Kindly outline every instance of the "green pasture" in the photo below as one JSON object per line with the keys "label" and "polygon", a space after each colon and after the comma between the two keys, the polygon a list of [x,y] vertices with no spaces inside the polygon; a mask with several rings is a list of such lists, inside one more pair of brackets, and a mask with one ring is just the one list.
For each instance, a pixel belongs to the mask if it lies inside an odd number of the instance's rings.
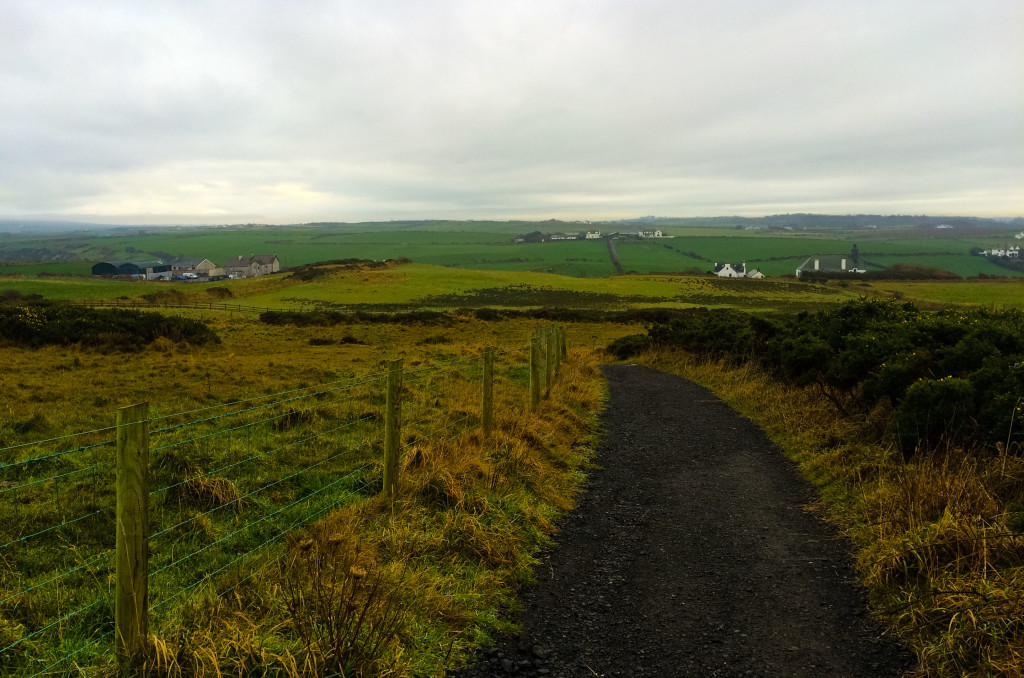
{"label": "green pasture", "polygon": [[632,275],[586,278],[528,271],[474,270],[413,263],[380,269],[334,270],[327,276],[308,282],[297,281],[286,273],[258,278],[202,283],[168,282],[127,282],[88,278],[7,279],[0,290],[16,290],[24,294],[38,294],[51,299],[98,299],[133,298],[156,292],[178,290],[191,301],[210,301],[205,292],[210,287],[227,288],[233,296],[223,301],[267,308],[304,308],[310,305],[402,307],[408,308],[497,307],[538,307],[549,306],[619,308],[642,306],[686,307],[691,306],[723,306],[762,311],[815,308],[858,296],[855,291],[834,286],[801,283],[790,280],[728,280],[705,276],[665,275]]}
{"label": "green pasture", "polygon": [[[533,271],[581,277],[609,276],[615,273],[603,241],[575,241],[513,244],[515,233],[575,231],[588,226],[561,222],[462,222],[434,221],[373,224],[319,224],[287,227],[151,228],[118,231],[80,232],[47,236],[10,236],[0,246],[0,260],[30,256],[61,259],[60,263],[0,263],[0,274],[38,275],[43,272],[64,275],[89,275],[91,263],[99,260],[205,258],[221,265],[229,257],[259,253],[276,253],[285,268],[325,260],[353,258],[377,260],[407,258],[419,263],[482,270]],[[906,263],[942,268],[963,275],[1000,274],[997,268],[969,255],[970,247],[996,245],[1013,236],[918,229],[799,232],[721,228],[669,227],[662,229],[675,237],[649,240],[621,239],[616,242],[623,270],[641,273],[710,270],[715,262],[746,263],[770,276],[790,275],[809,256],[817,254],[847,254],[856,242],[864,259],[882,266]],[[597,225],[604,231],[634,232],[639,226]]]}
{"label": "green pasture", "polygon": [[897,256],[893,255],[881,256],[862,256],[863,259],[884,268],[898,264],[916,264],[928,266],[951,272],[963,277],[975,276],[981,273],[990,275],[1015,277],[1024,276],[1024,273],[1014,271],[997,266],[989,262],[985,257],[964,255]]}
{"label": "green pasture", "polygon": [[66,300],[71,299],[114,299],[120,297],[134,298],[143,294],[167,287],[172,283],[140,282],[125,282],[86,277],[47,277],[26,279],[12,278],[0,279],[0,291],[15,290],[25,295],[38,294],[48,299]]}
{"label": "green pasture", "polygon": [[71,262],[25,263],[0,263],[0,276],[35,276],[40,275],[83,276],[90,276],[92,263],[84,261],[69,261]]}
{"label": "green pasture", "polygon": [[53,277],[20,279],[10,278],[0,281],[0,291],[13,290],[52,299],[99,299],[134,298],[155,292],[177,289],[193,301],[210,301],[205,291],[212,287],[228,288],[233,295],[225,302],[269,308],[305,308],[312,304],[343,307],[378,306],[383,309],[413,308],[504,307],[514,308],[552,306],[599,308],[710,306],[739,308],[761,312],[811,310],[864,295],[902,298],[930,305],[979,305],[1000,308],[1024,308],[1024,280],[928,282],[912,281],[863,283],[832,281],[826,285],[797,282],[791,279],[737,280],[670,274],[629,275],[586,278],[528,271],[476,270],[412,263],[378,270],[338,271],[311,282],[298,282],[286,274],[202,284],[178,282],[125,282],[100,279]]}
{"label": "green pasture", "polygon": [[927,302],[942,305],[964,305],[983,306],[996,309],[1009,308],[1024,309],[1024,279],[998,281],[964,281],[942,282],[918,281],[895,282],[875,281],[861,289],[880,296],[894,296],[914,301]]}
{"label": "green pasture", "polygon": [[421,264],[410,264],[379,271],[338,272],[327,278],[305,283],[250,288],[247,294],[243,286],[231,286],[237,298],[245,298],[243,303],[271,308],[306,307],[312,304],[347,306],[373,305],[430,308],[473,307],[534,307],[551,306],[619,308],[642,306],[682,307],[697,306],[723,306],[762,311],[814,308],[856,297],[855,291],[830,286],[773,280],[726,280],[704,276],[660,275],[630,275],[601,278],[583,278],[525,271],[491,271],[448,268]]}

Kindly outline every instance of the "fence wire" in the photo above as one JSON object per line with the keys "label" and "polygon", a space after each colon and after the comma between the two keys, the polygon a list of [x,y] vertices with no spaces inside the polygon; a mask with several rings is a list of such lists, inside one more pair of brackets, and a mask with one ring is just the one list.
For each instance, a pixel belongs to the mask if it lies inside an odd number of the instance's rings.
{"label": "fence wire", "polygon": [[[205,590],[223,598],[282,559],[285,551],[275,554],[288,534],[326,516],[333,509],[379,490],[381,482],[386,371],[158,416],[145,420],[150,438],[150,520],[157,526],[149,537],[151,556],[149,587],[155,624],[173,622],[173,603]],[[42,676],[69,662],[100,663],[110,660],[113,637],[114,514],[115,426],[0,447],[0,507],[17,519],[0,522],[0,614],[15,622],[15,630],[0,651],[0,667],[18,667],[19,676]],[[483,373],[478,356],[455,356],[402,371],[401,450],[425,441],[445,443],[480,425],[479,396]],[[217,579],[247,563],[245,575],[220,584]],[[494,350],[495,357],[521,358],[523,349]],[[31,617],[13,611],[35,609]],[[217,488],[230,490],[220,497]]]}

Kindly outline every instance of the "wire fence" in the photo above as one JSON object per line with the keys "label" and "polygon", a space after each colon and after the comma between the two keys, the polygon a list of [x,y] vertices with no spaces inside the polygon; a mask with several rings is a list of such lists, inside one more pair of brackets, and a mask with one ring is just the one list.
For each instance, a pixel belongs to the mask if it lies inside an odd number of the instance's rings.
{"label": "wire fence", "polygon": [[[118,603],[125,581],[119,540],[127,539],[129,512],[124,508],[125,480],[134,471],[125,458],[135,428],[144,427],[143,498],[145,543],[143,625],[158,633],[179,622],[183,605],[238,591],[283,557],[287,535],[347,504],[377,495],[385,486],[390,373],[378,372],[360,378],[294,389],[206,408],[123,421],[116,426],[0,447],[0,674],[13,676],[70,675],[76,667],[109,664],[124,637]],[[466,397],[490,388],[490,364],[473,356],[400,370],[401,415],[399,454],[426,442],[451,440],[485,422],[488,397]],[[504,381],[509,387],[524,388],[519,377]],[[505,372],[520,374],[523,368],[507,363]],[[491,350],[488,355],[507,359],[509,354]]]}

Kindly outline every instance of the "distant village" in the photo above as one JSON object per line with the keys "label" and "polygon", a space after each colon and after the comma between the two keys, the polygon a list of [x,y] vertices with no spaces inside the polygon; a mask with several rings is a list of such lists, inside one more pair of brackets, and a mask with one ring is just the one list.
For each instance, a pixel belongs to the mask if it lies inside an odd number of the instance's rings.
{"label": "distant village", "polygon": [[604,238],[614,238],[621,239],[636,238],[640,239],[649,238],[662,238],[666,237],[661,229],[651,229],[632,232],[614,232],[603,235],[600,230],[588,230],[575,233],[545,233],[537,231],[526,234],[518,235],[513,239],[513,243],[538,243],[558,241],[597,240]]}
{"label": "distant village", "polygon": [[278,272],[281,268],[280,262],[276,254],[266,255],[253,254],[247,257],[240,256],[228,259],[220,268],[208,259],[179,259],[167,264],[160,260],[140,261],[121,261],[99,262],[92,267],[92,275],[106,278],[125,277],[133,279],[190,281],[199,282],[256,277]]}
{"label": "distant village", "polygon": [[995,248],[987,250],[979,250],[975,253],[981,256],[1019,259],[1020,249],[1018,246],[1010,246],[1005,248]]}

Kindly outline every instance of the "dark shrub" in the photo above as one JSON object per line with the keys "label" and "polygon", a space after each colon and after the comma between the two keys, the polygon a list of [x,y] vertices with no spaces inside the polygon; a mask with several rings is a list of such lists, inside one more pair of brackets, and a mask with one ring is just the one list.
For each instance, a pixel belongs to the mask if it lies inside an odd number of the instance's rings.
{"label": "dark shrub", "polygon": [[452,343],[452,339],[443,335],[432,335],[422,339],[417,342],[420,345],[427,345],[448,344]]}
{"label": "dark shrub", "polygon": [[137,350],[161,337],[177,342],[183,342],[197,345],[221,342],[215,332],[202,322],[177,316],[166,316],[160,313],[121,309],[98,309],[60,304],[40,303],[15,306],[0,306],[0,337],[16,345],[30,346],[79,344],[85,346],[108,348],[112,350],[129,351]]}
{"label": "dark shrub", "polygon": [[341,338],[338,343],[342,344],[357,345],[365,345],[365,342],[349,334],[347,334]]}
{"label": "dark shrub", "polygon": [[221,286],[216,287],[211,287],[206,289],[205,292],[209,297],[216,299],[227,299],[233,297],[233,293],[229,288]]}
{"label": "dark shrub", "polygon": [[624,360],[641,353],[648,349],[652,346],[653,342],[650,336],[646,334],[636,334],[617,338],[605,349],[619,360]]}
{"label": "dark shrub", "polygon": [[187,302],[188,298],[184,293],[176,289],[166,289],[142,295],[141,298],[152,304],[181,304]]}
{"label": "dark shrub", "polygon": [[901,447],[907,457],[920,444],[930,447],[936,445],[943,439],[953,442],[960,440],[970,425],[970,418],[974,411],[974,390],[968,380],[950,377],[937,380],[923,378],[915,382],[908,388],[895,413],[893,423]]}
{"label": "dark shrub", "polygon": [[[682,348],[690,351],[736,362],[749,358],[754,357],[755,338],[762,333],[756,332],[751,316],[737,311],[701,308],[693,309],[694,313],[689,318],[676,318],[665,324],[654,324],[648,332],[655,343]],[[758,329],[764,329],[759,324]]]}

